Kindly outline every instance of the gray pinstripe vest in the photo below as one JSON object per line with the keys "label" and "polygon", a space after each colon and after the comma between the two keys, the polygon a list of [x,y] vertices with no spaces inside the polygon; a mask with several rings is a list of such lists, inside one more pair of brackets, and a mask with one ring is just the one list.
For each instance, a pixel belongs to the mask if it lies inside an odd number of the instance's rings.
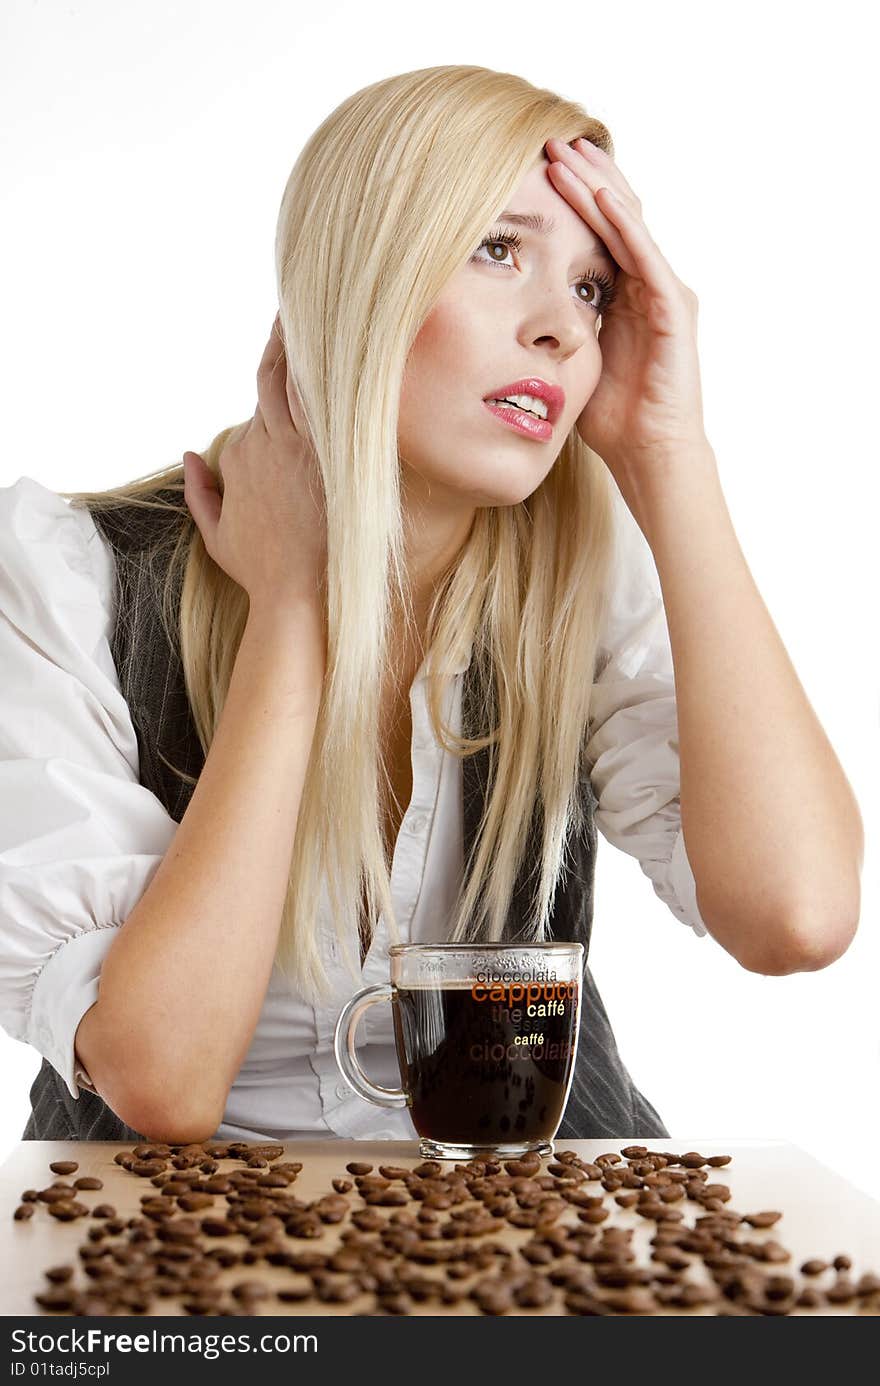
{"label": "gray pinstripe vest", "polygon": [[[116,614],[111,650],[137,735],[140,778],[179,823],[191,798],[192,788],[177,778],[159,756],[160,751],[174,765],[197,777],[205,761],[192,719],[179,660],[164,636],[154,580],[133,561],[154,524],[168,525],[167,514],[132,506],[92,516],[112,546],[116,562]],[[669,1135],[655,1109],[636,1088],[619,1055],[609,1020],[589,967],[585,964],[576,1069],[558,1137],[566,1139],[607,1137],[617,1139]],[[85,1090],[74,1100],[57,1071],[45,1059],[30,1090],[32,1112],[22,1138],[139,1141],[143,1136],[124,1124],[100,1097]],[[583,777],[586,829],[572,845],[572,865],[556,890],[552,923],[556,939],[582,942],[588,955],[592,923],[596,836],[593,812],[596,800],[588,776]],[[488,749],[462,761],[464,853],[466,862],[488,796]],[[538,809],[530,832],[529,850],[514,891],[508,938],[515,941],[528,904],[527,882],[540,838]],[[463,678],[462,725],[472,735],[485,733],[488,709],[478,707],[476,667],[473,661]],[[186,522],[190,521],[181,492],[164,491],[160,495],[183,508]]]}

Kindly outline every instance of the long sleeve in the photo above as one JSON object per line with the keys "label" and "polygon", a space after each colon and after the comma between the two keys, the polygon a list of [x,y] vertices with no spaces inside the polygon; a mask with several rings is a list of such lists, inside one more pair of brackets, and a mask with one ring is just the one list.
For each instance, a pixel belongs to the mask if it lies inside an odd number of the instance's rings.
{"label": "long sleeve", "polygon": [[73,1048],[77,1024],[97,998],[101,965],[119,928],[147,888],[178,827],[159,800],[138,781],[138,742],[110,652],[114,599],[113,561],[87,511],[72,509],[64,498],[24,476],[0,491],[0,949],[0,1022],[10,1036],[33,1046],[58,1070],[75,1099],[81,1086],[94,1089]]}
{"label": "long sleeve", "polygon": [[597,653],[597,673],[591,704],[591,724],[587,750],[596,802],[595,820],[600,833],[613,845],[637,859],[657,894],[673,914],[701,937],[708,932],[698,911],[694,878],[686,853],[680,814],[680,770],[673,662],[659,581],[650,547],[621,497],[616,495],[616,539],[608,607]]}

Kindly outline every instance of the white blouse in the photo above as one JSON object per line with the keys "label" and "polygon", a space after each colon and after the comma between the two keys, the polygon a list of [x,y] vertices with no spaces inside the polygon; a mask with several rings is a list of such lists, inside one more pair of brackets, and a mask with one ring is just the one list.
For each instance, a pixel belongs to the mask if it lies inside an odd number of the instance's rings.
{"label": "white blouse", "polygon": [[[138,742],[110,651],[114,612],[114,557],[90,515],[25,475],[0,491],[0,1022],[9,1035],[36,1048],[63,1077],[74,1099],[93,1086],[73,1047],[77,1024],[97,998],[100,969],[113,938],[148,886],[178,827],[155,794],[138,782]],[[613,596],[599,648],[589,751],[598,829],[607,840],[637,859],[657,894],[679,920],[705,936],[681,828],[676,708],[671,652],[657,573],[649,546],[618,493]],[[337,941],[325,886],[319,921],[334,992],[329,1004],[315,1007],[291,993],[288,982],[274,969],[249,1051],[233,1084],[216,1139],[416,1138],[408,1109],[381,1109],[355,1095],[338,1074],[332,1046],[336,1017],[354,989]],[[391,888],[402,941],[441,941],[462,872],[461,764],[436,743],[428,714],[422,665],[411,687],[413,791],[393,853]],[[383,1086],[399,1086],[390,1004],[371,1007],[358,1027],[359,1058],[367,1074]],[[363,987],[389,980],[388,925],[380,915],[363,968]],[[456,672],[444,713],[459,728],[463,665]],[[354,957],[359,945],[352,923]]]}

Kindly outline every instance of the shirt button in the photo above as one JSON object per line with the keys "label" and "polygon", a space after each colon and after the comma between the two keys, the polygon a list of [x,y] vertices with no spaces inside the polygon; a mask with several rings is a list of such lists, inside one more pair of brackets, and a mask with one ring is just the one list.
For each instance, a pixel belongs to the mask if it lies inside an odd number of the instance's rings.
{"label": "shirt button", "polygon": [[338,1099],[343,1100],[352,1094],[347,1086],[339,1085],[335,1089],[335,1093]]}
{"label": "shirt button", "polygon": [[426,826],[428,819],[424,814],[417,814],[409,820],[409,830],[416,833],[422,832]]}

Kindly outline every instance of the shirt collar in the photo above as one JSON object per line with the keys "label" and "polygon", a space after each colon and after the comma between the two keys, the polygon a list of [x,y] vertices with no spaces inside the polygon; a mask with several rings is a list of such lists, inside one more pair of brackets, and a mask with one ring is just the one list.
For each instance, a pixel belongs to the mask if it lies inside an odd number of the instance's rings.
{"label": "shirt collar", "polygon": [[[450,666],[452,673],[457,676],[463,674],[468,668],[471,661],[471,651],[466,651],[458,662],[453,662]],[[426,654],[416,674],[414,682],[422,682],[426,677],[426,668],[428,657]]]}

